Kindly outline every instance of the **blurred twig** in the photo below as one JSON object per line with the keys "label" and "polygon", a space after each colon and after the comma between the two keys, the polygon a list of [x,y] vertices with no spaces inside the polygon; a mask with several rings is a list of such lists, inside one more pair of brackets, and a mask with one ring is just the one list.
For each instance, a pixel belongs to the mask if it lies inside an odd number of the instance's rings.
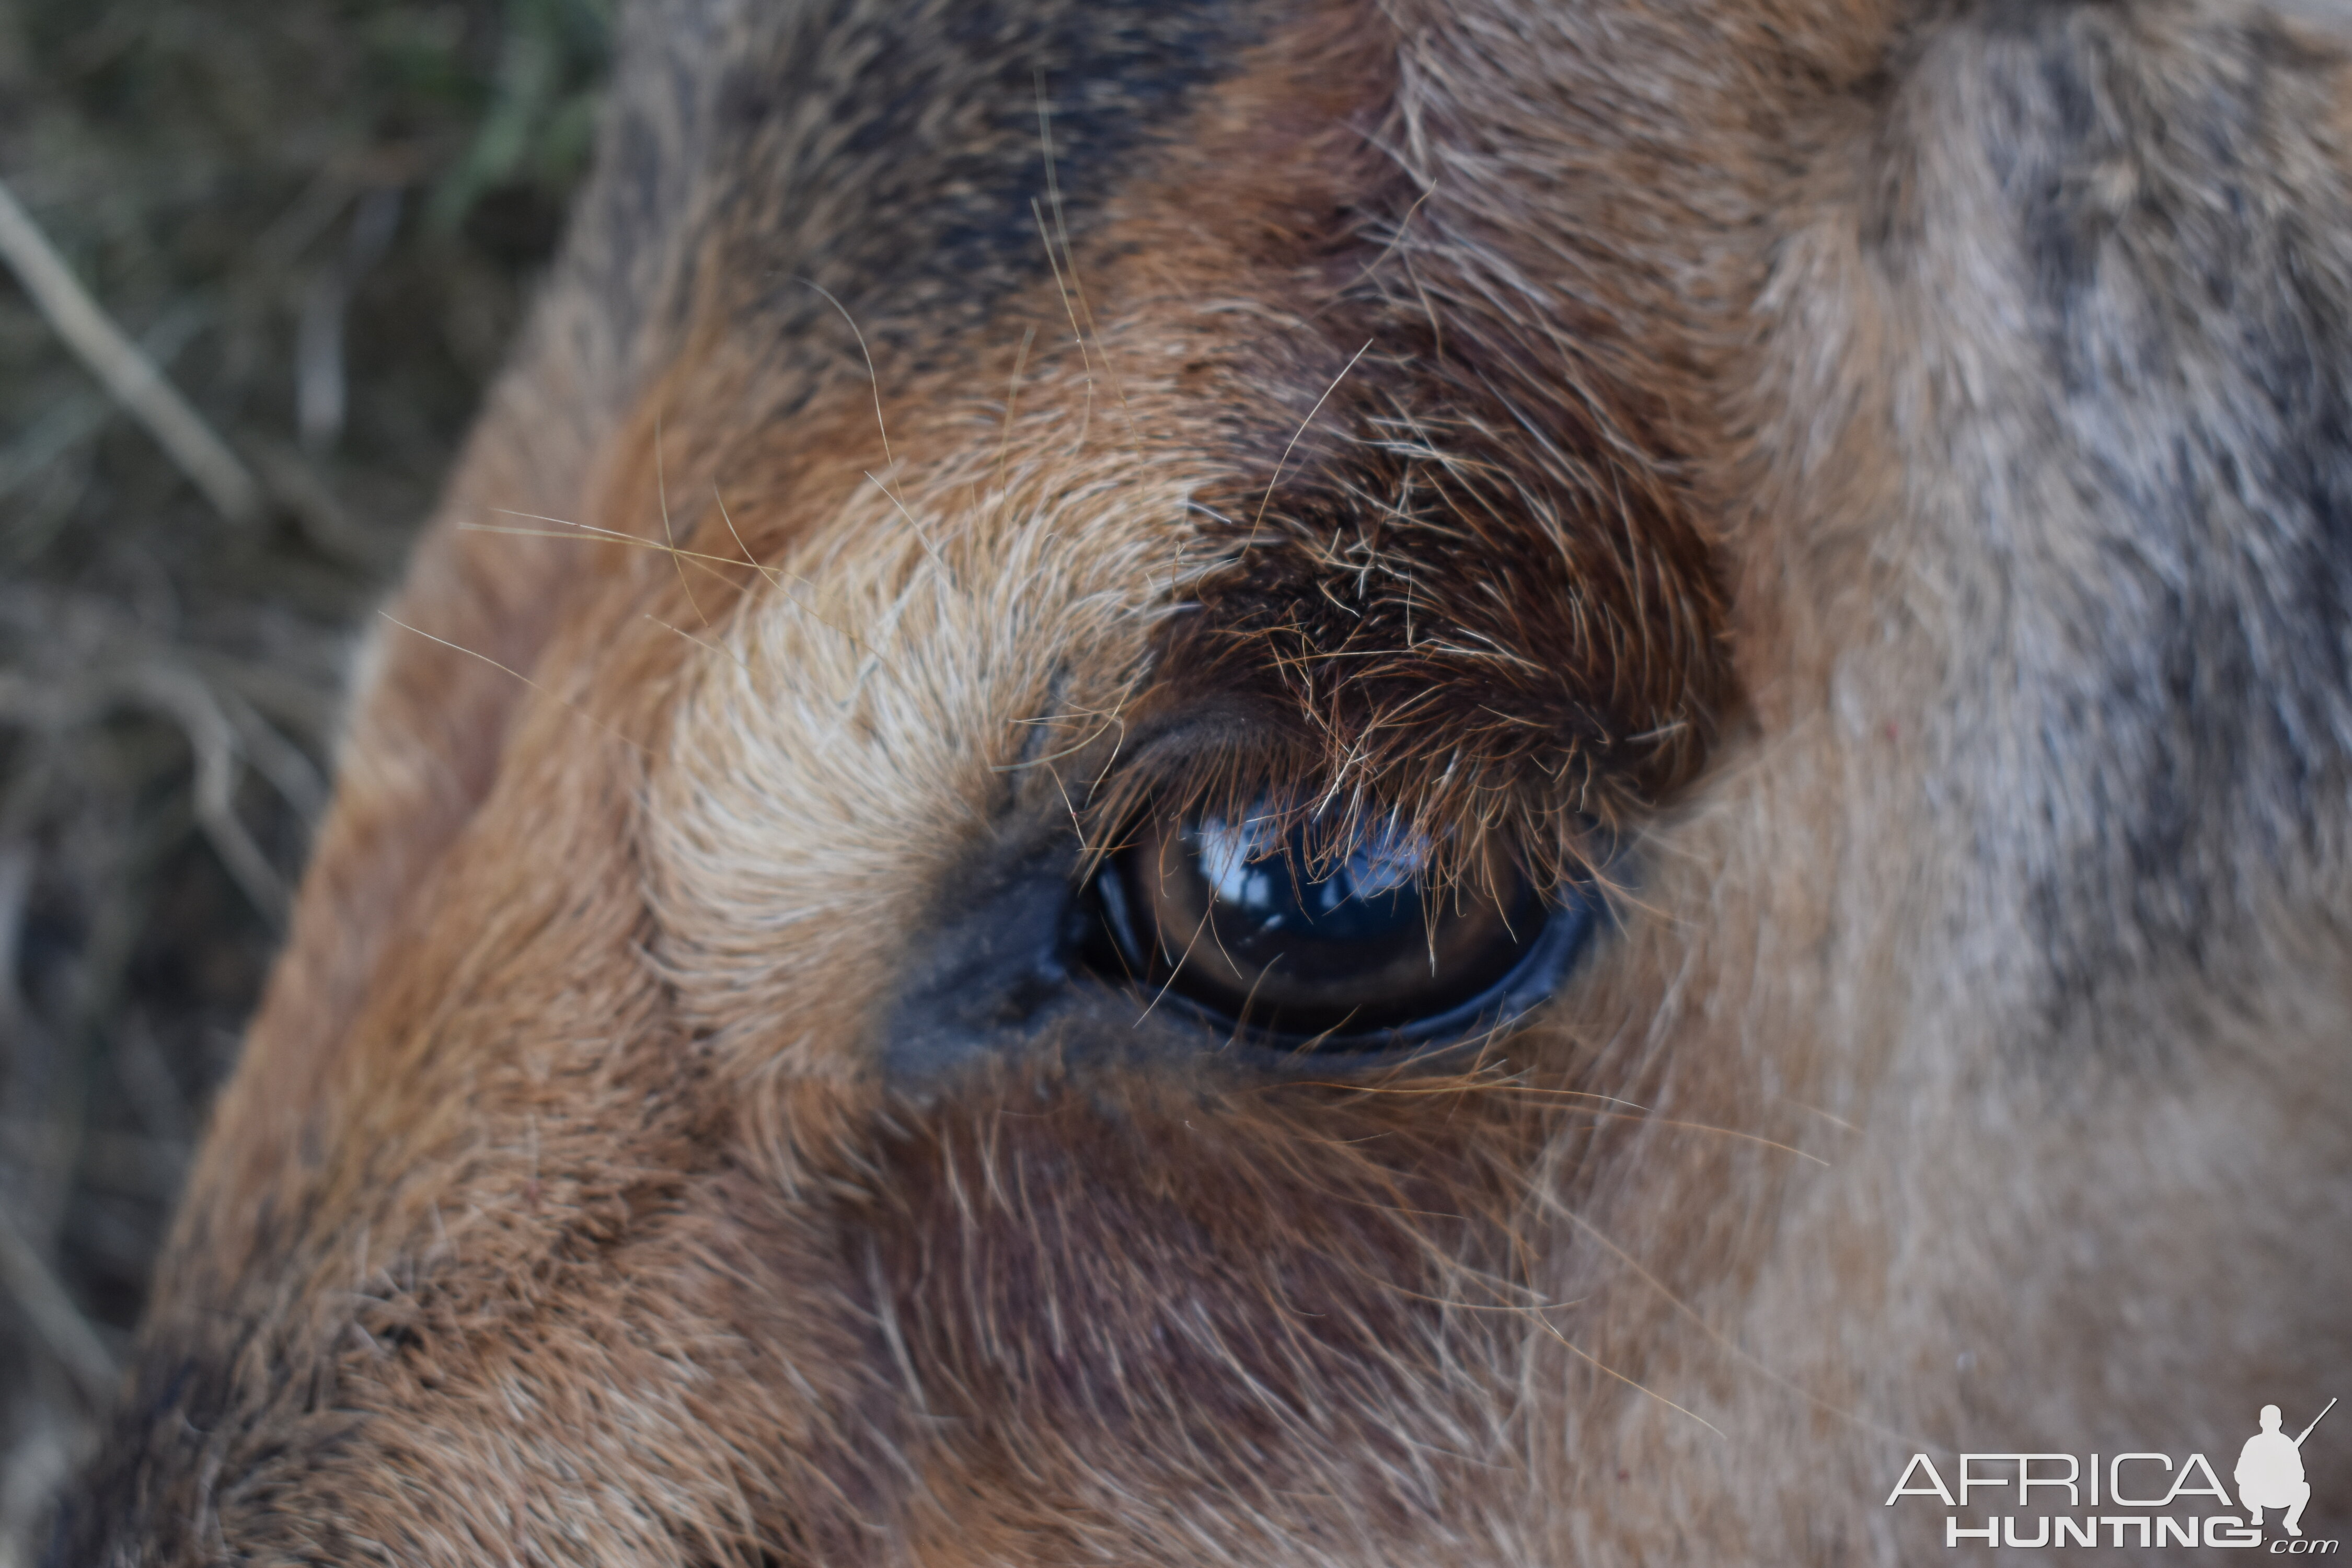
{"label": "blurred twig", "polygon": [[30,847],[21,843],[0,841],[0,1035],[12,1038],[33,1026],[26,1016],[16,987],[16,959],[26,907],[28,903],[35,866]]}
{"label": "blurred twig", "polygon": [[118,1371],[113,1355],[78,1309],[45,1258],[21,1233],[9,1215],[0,1211],[0,1286],[5,1286],[33,1329],[95,1409],[104,1409],[112,1399]]}
{"label": "blurred twig", "polygon": [[297,351],[297,422],[304,446],[316,452],[331,447],[342,433],[346,417],[345,319],[353,291],[391,245],[400,216],[403,197],[396,187],[373,190],[361,199],[342,258],[315,276],[302,307]]}
{"label": "blurred twig", "polygon": [[0,181],[0,252],[49,324],[125,408],[140,419],[219,512],[233,522],[244,522],[259,513],[260,489],[239,460],[85,290],[35,223]]}
{"label": "blurred twig", "polygon": [[[183,664],[158,658],[135,661],[118,670],[95,672],[76,686],[45,686],[0,670],[0,720],[56,730],[72,724],[112,700],[131,700],[176,721],[195,761],[194,812],[198,824],[230,874],[272,925],[282,927],[289,899],[286,885],[235,813],[234,799],[240,769],[239,729],[208,684]],[[314,804],[323,793],[307,765],[287,756],[281,740],[256,717],[247,735],[264,735],[273,782],[302,804]]]}
{"label": "blurred twig", "polygon": [[147,663],[126,673],[124,688],[176,720],[196,760],[195,814],[206,837],[236,880],[274,927],[282,929],[289,902],[288,888],[235,814],[234,799],[240,762],[237,732],[209,687],[187,668],[159,663]]}

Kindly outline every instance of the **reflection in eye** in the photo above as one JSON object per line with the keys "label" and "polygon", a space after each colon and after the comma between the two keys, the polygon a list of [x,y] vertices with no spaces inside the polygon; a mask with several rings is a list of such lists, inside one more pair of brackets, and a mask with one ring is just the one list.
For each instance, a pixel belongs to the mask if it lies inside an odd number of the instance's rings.
{"label": "reflection in eye", "polygon": [[[1295,863],[1277,863],[1291,846],[1262,817],[1232,824],[1215,816],[1203,816],[1191,832],[1202,875],[1219,901],[1244,908],[1276,900],[1277,874],[1293,870]],[[1421,847],[1390,826],[1379,830],[1372,838],[1352,849],[1328,877],[1300,890],[1308,918],[1332,914],[1351,900],[1361,901],[1395,894],[1416,882],[1427,859]]]}
{"label": "reflection in eye", "polygon": [[1547,931],[1571,918],[1580,937],[1591,910],[1549,909],[1498,844],[1491,844],[1442,887],[1433,879],[1431,846],[1393,825],[1377,829],[1336,853],[1321,842],[1317,822],[1291,822],[1264,809],[1233,817],[1210,811],[1147,820],[1133,847],[1103,868],[1097,891],[1121,969],[1252,1032],[1349,1048],[1381,1048],[1404,1037],[1426,1037],[1451,1022],[1471,1026],[1483,1003],[1527,968]]}

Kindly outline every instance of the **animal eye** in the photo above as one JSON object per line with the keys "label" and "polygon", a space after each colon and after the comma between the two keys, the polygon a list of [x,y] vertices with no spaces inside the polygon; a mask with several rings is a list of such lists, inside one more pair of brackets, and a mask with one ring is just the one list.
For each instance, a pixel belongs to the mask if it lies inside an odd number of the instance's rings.
{"label": "animal eye", "polygon": [[1328,845],[1316,822],[1287,822],[1273,812],[1234,817],[1202,812],[1148,819],[1132,846],[1108,862],[1097,879],[1096,896],[1116,969],[1249,1034],[1336,1050],[1377,1049],[1477,1026],[1538,1000],[1591,924],[1589,900],[1566,908],[1541,896],[1498,844],[1439,882],[1428,844],[1400,829],[1379,830],[1343,847]]}

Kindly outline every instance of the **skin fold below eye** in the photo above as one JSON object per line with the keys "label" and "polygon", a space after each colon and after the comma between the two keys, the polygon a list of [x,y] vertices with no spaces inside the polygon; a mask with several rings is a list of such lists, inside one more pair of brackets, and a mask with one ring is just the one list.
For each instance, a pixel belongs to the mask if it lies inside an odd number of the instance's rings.
{"label": "skin fold below eye", "polygon": [[1122,969],[1254,1034],[1360,1045],[1367,1035],[1410,1035],[1476,1005],[1525,970],[1568,912],[1549,909],[1499,844],[1440,883],[1432,877],[1428,845],[1397,830],[1377,831],[1339,852],[1318,842],[1315,824],[1280,825],[1272,814],[1233,818],[1204,812],[1148,819],[1133,845],[1103,869],[1097,891]]}

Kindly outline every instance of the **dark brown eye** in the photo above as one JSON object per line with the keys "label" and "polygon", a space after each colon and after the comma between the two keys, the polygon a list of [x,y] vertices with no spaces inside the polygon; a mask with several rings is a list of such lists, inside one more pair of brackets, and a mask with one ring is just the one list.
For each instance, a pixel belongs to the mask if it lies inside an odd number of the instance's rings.
{"label": "dark brown eye", "polygon": [[1549,956],[1537,994],[1568,956],[1561,937],[1580,938],[1591,911],[1550,907],[1496,845],[1482,864],[1455,868],[1442,887],[1432,879],[1430,846],[1401,830],[1377,830],[1339,847],[1322,842],[1315,822],[1200,813],[1146,822],[1133,845],[1105,868],[1097,885],[1103,917],[1126,972],[1254,1035],[1360,1050],[1430,1037],[1450,1026],[1473,1026],[1499,1001],[1530,1001],[1528,972]]}

